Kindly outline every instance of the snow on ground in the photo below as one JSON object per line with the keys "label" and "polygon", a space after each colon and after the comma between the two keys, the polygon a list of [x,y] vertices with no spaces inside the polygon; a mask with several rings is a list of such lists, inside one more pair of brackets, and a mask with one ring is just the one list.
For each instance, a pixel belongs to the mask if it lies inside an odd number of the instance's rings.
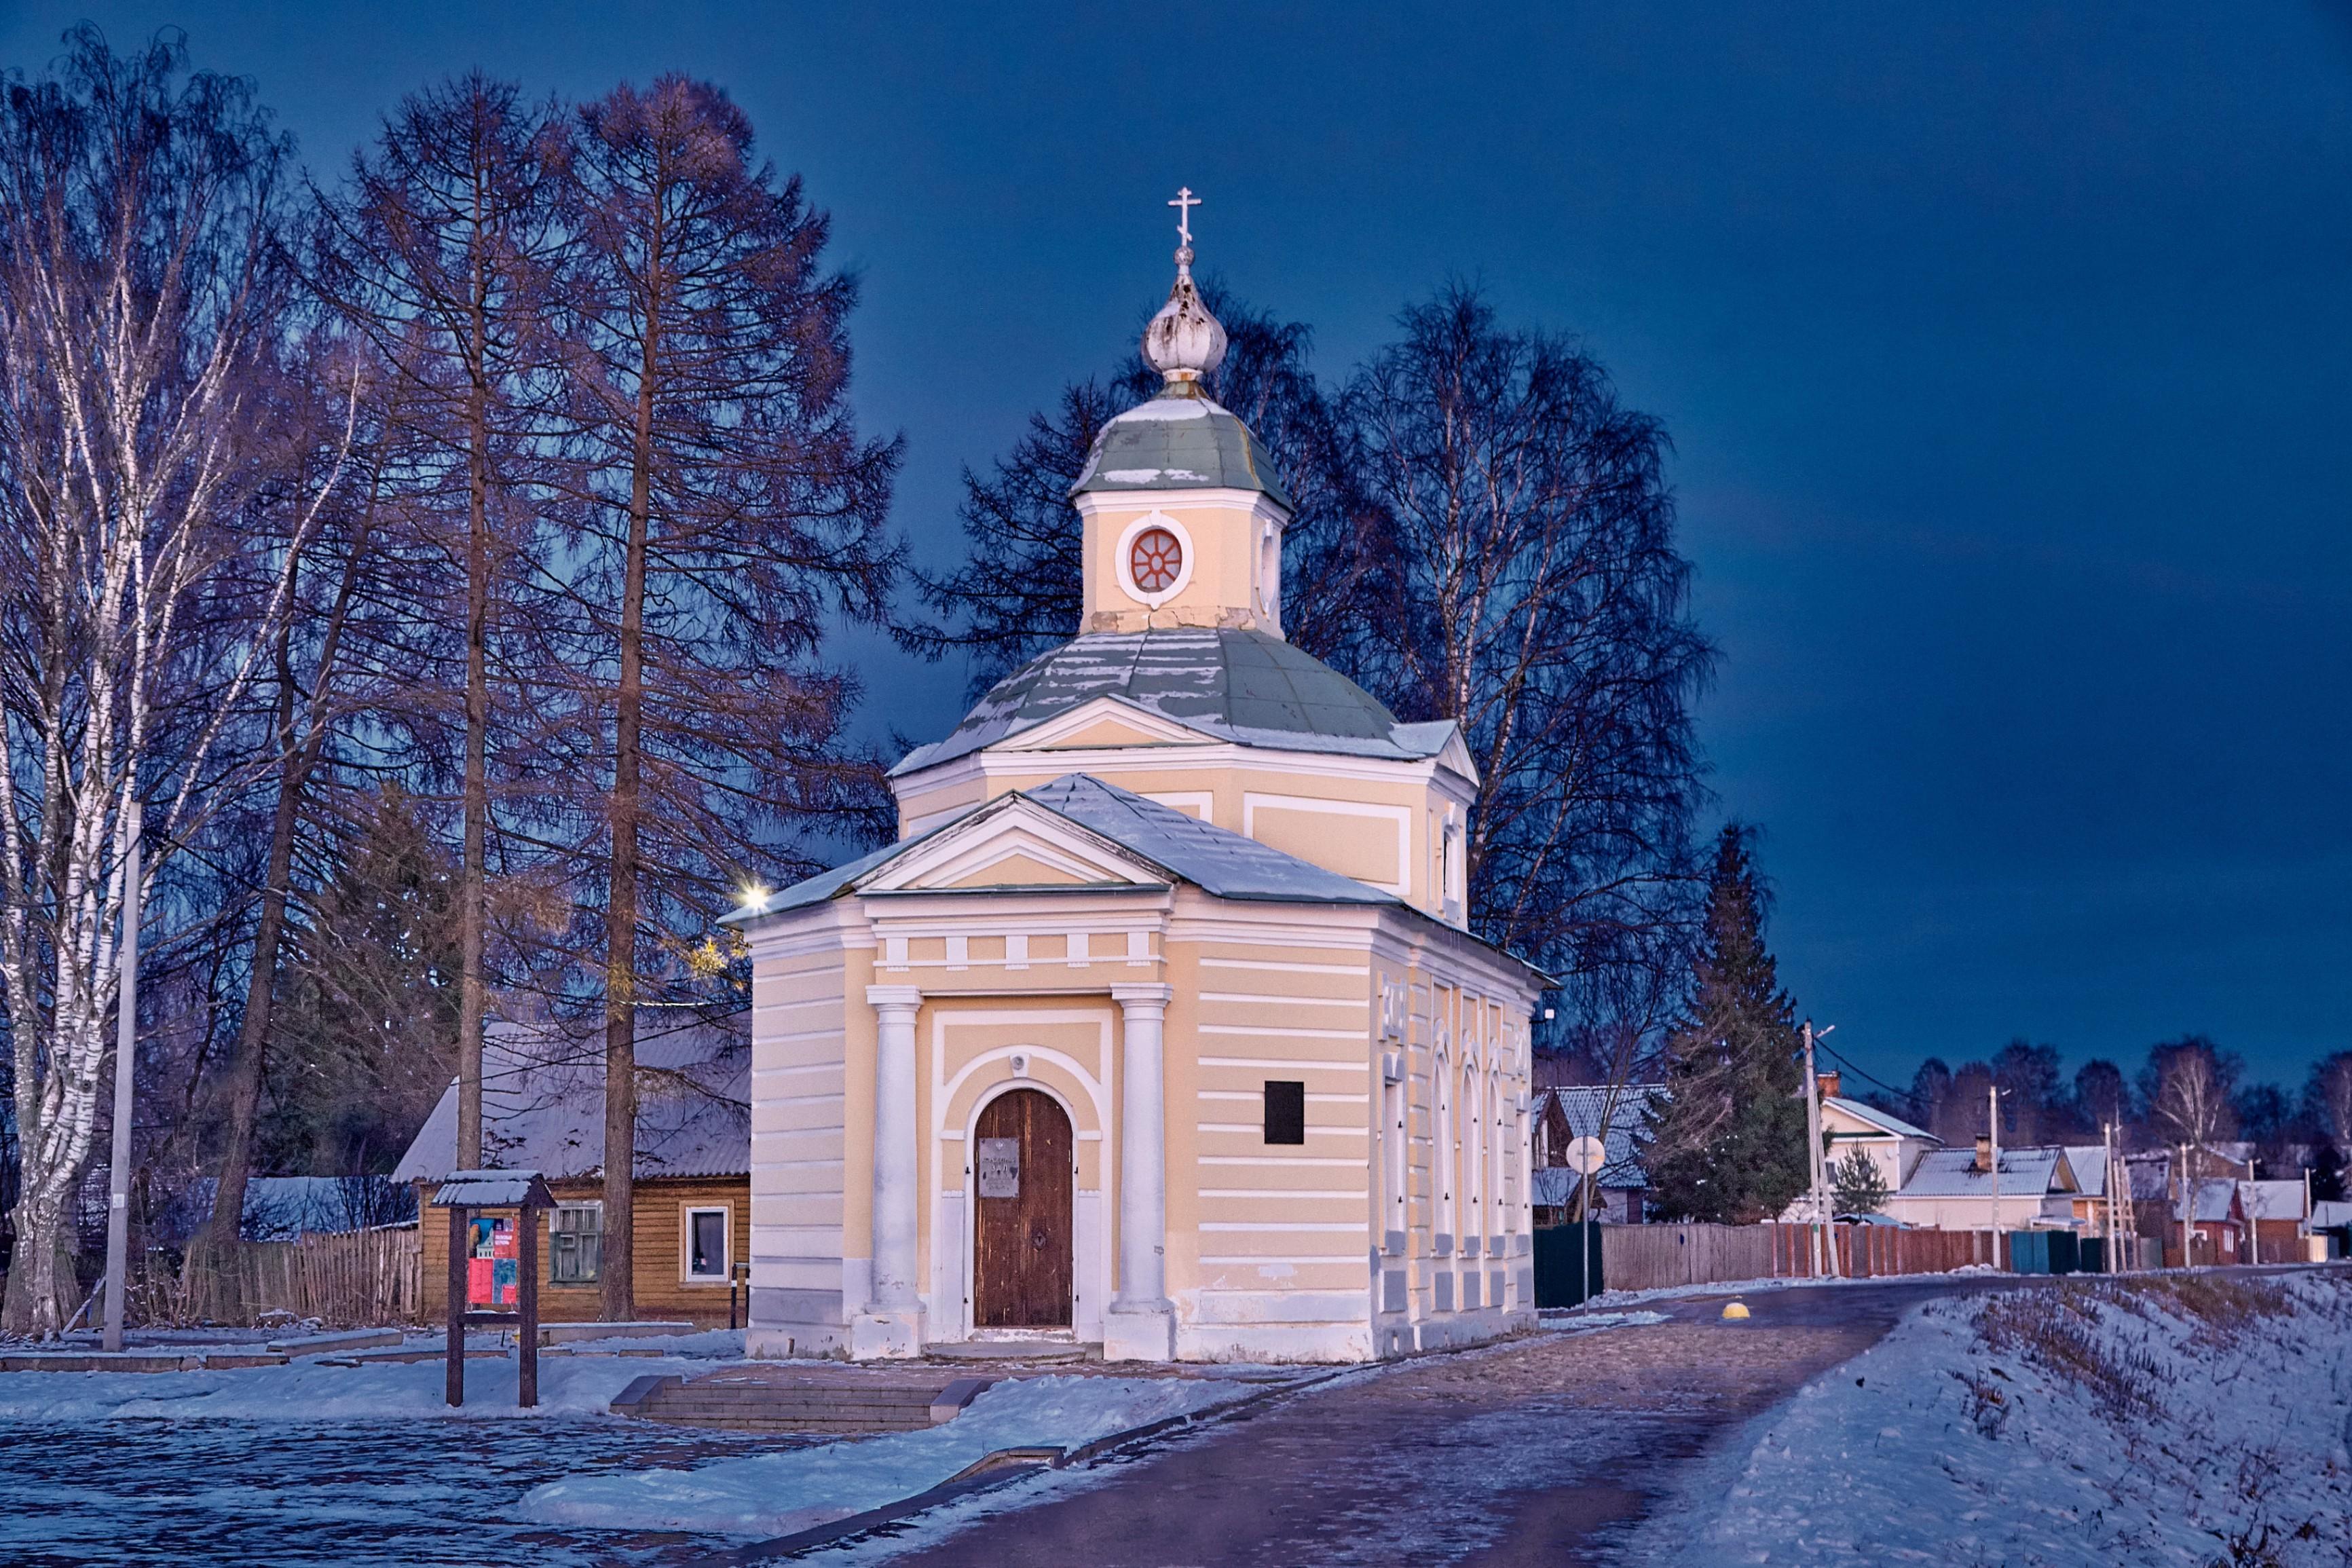
{"label": "snow on ground", "polygon": [[1239,1380],[1053,1375],[998,1384],[983,1392],[953,1421],[931,1428],[762,1456],[725,1459],[688,1470],[665,1469],[577,1478],[542,1485],[524,1496],[519,1516],[550,1525],[629,1530],[691,1529],[772,1537],[841,1519],[929,1489],[997,1449],[1029,1447],[1073,1447],[1142,1425],[1211,1408],[1252,1392]]}
{"label": "snow on ground", "polygon": [[2352,1522],[2342,1501],[2352,1475],[2352,1278],[2332,1272],[2253,1279],[2205,1276],[2097,1281],[1927,1303],[1873,1350],[1816,1381],[1697,1471],[1627,1544],[1625,1560],[1711,1565],[1922,1563],[2052,1568],[2165,1565],[2341,1563],[2352,1555]]}
{"label": "snow on ground", "polygon": [[1666,1313],[1638,1311],[1580,1312],[1572,1316],[1543,1315],[1541,1321],[1545,1328],[1566,1333],[1578,1334],[1621,1327],[1645,1326],[1670,1321]]}
{"label": "snow on ground", "polygon": [[0,1373],[0,1421],[56,1422],[146,1417],[310,1421],[393,1418],[531,1418],[605,1416],[610,1401],[639,1375],[671,1373],[691,1377],[709,1373],[709,1357],[541,1355],[539,1367],[539,1405],[529,1411],[516,1408],[519,1366],[513,1359],[470,1359],[466,1363],[466,1405],[454,1411],[444,1403],[445,1364],[443,1360],[337,1366],[305,1359],[278,1366],[175,1373],[83,1373],[43,1371]]}

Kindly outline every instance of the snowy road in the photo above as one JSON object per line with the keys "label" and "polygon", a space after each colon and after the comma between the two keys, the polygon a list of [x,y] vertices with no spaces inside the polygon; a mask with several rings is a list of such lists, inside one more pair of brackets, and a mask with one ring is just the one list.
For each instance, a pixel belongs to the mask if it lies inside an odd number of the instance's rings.
{"label": "snowy road", "polygon": [[16,1568],[76,1568],[97,1563],[202,1568],[268,1564],[405,1565],[509,1563],[544,1568],[667,1562],[734,1543],[728,1537],[551,1528],[511,1522],[513,1505],[527,1488],[564,1476],[679,1465],[789,1446],[793,1441],[612,1422],[373,1420],[318,1422],[131,1419],[74,1424],[0,1421],[0,1561]]}
{"label": "snowy road", "polygon": [[1559,1565],[1612,1561],[1612,1546],[1715,1440],[1784,1399],[1813,1376],[1866,1350],[1923,1299],[1988,1288],[1988,1281],[1945,1279],[1768,1291],[1749,1298],[1755,1316],[1744,1324],[1719,1321],[1719,1299],[1649,1303],[1672,1321],[1580,1336],[1556,1335],[1426,1361],[1284,1400],[1257,1415],[1145,1453],[1118,1468],[1026,1483],[895,1541],[873,1541],[820,1561],[889,1561],[894,1568],[1024,1563],[1087,1563],[1090,1568],[1292,1568],[1295,1564]]}

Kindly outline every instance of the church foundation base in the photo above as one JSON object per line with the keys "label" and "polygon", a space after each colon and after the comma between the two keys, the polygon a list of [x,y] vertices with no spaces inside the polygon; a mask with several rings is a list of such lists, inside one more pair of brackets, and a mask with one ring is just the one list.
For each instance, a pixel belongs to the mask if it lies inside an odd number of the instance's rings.
{"label": "church foundation base", "polygon": [[1174,1326],[1172,1307],[1163,1303],[1155,1307],[1128,1308],[1115,1304],[1103,1317],[1103,1360],[1108,1361],[1166,1362],[1174,1359]]}
{"label": "church foundation base", "polygon": [[911,1310],[862,1313],[854,1318],[850,1326],[849,1354],[853,1360],[908,1359],[920,1355],[923,1347],[919,1311]]}

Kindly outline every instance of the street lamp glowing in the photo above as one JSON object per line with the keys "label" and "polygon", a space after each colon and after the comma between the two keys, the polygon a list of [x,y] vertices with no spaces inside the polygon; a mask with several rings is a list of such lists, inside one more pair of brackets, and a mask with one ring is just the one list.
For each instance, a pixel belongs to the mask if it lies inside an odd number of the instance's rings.
{"label": "street lamp glowing", "polygon": [[740,895],[741,906],[748,910],[755,910],[764,905],[770,896],[769,890],[756,884],[745,888]]}

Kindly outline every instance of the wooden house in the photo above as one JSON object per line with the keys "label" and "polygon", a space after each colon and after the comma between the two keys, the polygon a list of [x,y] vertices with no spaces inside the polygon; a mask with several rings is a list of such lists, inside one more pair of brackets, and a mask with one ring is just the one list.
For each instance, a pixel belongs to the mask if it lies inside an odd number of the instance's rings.
{"label": "wooden house", "polygon": [[[750,1228],[749,1044],[742,1035],[716,1025],[645,1027],[636,1047],[640,1100],[634,1175],[634,1293],[636,1317],[726,1326],[738,1262],[748,1258]],[[543,1173],[558,1205],[540,1219],[541,1317],[551,1323],[599,1319],[604,1234],[602,1037],[576,1039],[548,1028],[499,1022],[485,1032],[483,1164]],[[420,1205],[429,1205],[442,1179],[456,1168],[457,1089],[453,1082],[404,1154],[394,1179],[416,1184]],[[421,1226],[425,1315],[431,1320],[445,1310],[447,1236],[440,1226]]]}
{"label": "wooden house", "polygon": [[1592,1219],[1600,1224],[1643,1224],[1649,1182],[1642,1159],[1652,1108],[1664,1095],[1663,1084],[1633,1084],[1613,1089],[1601,1086],[1562,1086],[1538,1090],[1533,1121],[1532,1194],[1536,1226],[1570,1224],[1582,1219],[1580,1183],[1566,1168],[1569,1144],[1579,1137],[1601,1136],[1606,1162],[1592,1184]]}

